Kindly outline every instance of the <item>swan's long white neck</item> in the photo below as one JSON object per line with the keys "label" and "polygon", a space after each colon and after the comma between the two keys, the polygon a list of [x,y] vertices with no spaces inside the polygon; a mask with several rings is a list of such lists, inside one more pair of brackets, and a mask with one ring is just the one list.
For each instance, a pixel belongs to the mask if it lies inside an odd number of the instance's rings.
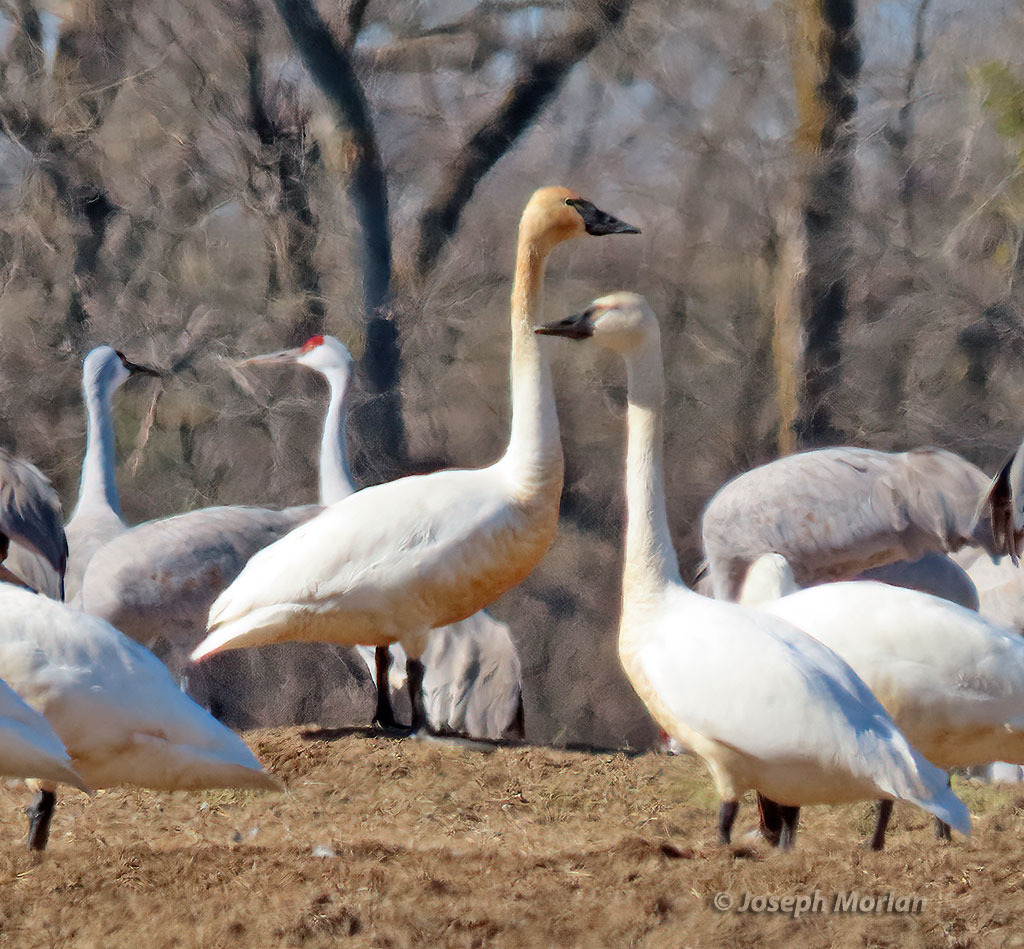
{"label": "swan's long white neck", "polygon": [[349,378],[348,371],[333,367],[319,370],[330,386],[330,400],[321,441],[319,469],[319,491],[321,504],[332,504],[353,494],[358,489],[350,472],[347,443],[347,412],[345,406],[345,396]]}
{"label": "swan's long white neck", "polygon": [[628,422],[626,474],[627,523],[623,583],[623,609],[643,606],[647,601],[657,598],[668,586],[683,587],[667,518],[663,469],[663,430],[664,374],[660,344],[657,338],[649,338],[627,356],[628,400]]}
{"label": "swan's long white neck", "polygon": [[562,451],[550,369],[541,349],[540,339],[533,330],[541,315],[544,272],[547,254],[530,235],[521,233],[517,255],[516,273],[511,302],[511,431],[509,445],[504,459],[518,484],[529,489],[541,488],[556,483],[560,491],[563,468]]}
{"label": "swan's long white neck", "polygon": [[83,394],[87,412],[86,446],[75,513],[82,510],[109,507],[117,516],[121,514],[115,476],[116,462],[110,391],[98,381],[83,385]]}

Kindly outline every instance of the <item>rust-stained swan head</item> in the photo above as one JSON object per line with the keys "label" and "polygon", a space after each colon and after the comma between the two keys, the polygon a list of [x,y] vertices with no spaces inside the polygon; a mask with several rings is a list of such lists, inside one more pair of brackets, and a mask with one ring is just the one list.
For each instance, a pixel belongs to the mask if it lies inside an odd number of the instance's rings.
{"label": "rust-stained swan head", "polygon": [[536,243],[542,252],[546,252],[560,242],[584,235],[601,236],[613,234],[640,234],[639,229],[599,209],[591,202],[572,190],[557,185],[538,189],[532,196],[523,213],[520,226],[520,239]]}

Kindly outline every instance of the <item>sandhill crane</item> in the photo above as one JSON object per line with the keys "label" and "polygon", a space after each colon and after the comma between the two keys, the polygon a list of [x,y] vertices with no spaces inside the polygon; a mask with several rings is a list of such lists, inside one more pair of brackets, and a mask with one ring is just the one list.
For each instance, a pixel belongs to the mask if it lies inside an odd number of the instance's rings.
{"label": "sandhill crane", "polygon": [[79,591],[86,566],[93,553],[101,546],[126,528],[121,516],[119,499],[115,478],[115,450],[111,403],[114,392],[132,376],[143,375],[160,376],[156,370],[130,362],[123,354],[104,344],[89,351],[83,363],[82,387],[87,413],[86,446],[82,467],[78,501],[66,526],[69,548],[68,564],[65,579],[65,592],[69,600]]}
{"label": "sandhill crane", "polygon": [[[465,620],[434,630],[422,659],[425,670],[423,685],[428,720],[434,731],[497,739],[522,727],[521,667],[508,627],[482,611]],[[248,358],[239,365],[266,364],[295,364],[320,373],[328,382],[330,397],[321,440],[319,467],[320,504],[329,505],[345,499],[358,489],[350,472],[346,434],[345,397],[352,371],[352,358],[345,345],[332,336],[317,335],[295,348]],[[391,687],[402,688],[407,684],[405,675],[388,673],[393,661],[405,665],[407,659],[399,643],[386,647],[357,647],[377,686],[377,703],[374,721],[384,727],[398,727],[390,695]]]}
{"label": "sandhill crane", "polygon": [[1007,555],[1017,567],[1024,544],[1024,442],[1005,461],[988,486],[977,509],[976,516],[979,522],[987,523],[995,541],[994,555]]}
{"label": "sandhill crane", "polygon": [[[873,691],[911,743],[934,764],[943,769],[976,765],[999,759],[1024,765],[1024,639],[970,610],[925,593],[873,582],[839,582],[798,590],[786,559],[777,554],[766,554],[753,563],[741,595],[741,602],[754,604],[809,633],[844,658]],[[872,848],[881,850],[892,801],[882,801]]]}
{"label": "sandhill crane", "polygon": [[429,729],[422,689],[422,657],[432,629],[465,619],[526,578],[549,548],[556,533],[563,463],[549,367],[531,327],[540,310],[547,255],[559,244],[574,237],[639,232],[566,189],[551,187],[538,190],[529,200],[520,223],[511,318],[512,423],[508,449],[497,463],[478,470],[448,470],[393,481],[356,492],[254,557],[211,609],[208,637],[192,654],[197,659],[220,650],[293,639],[376,645],[400,642],[407,653],[414,729]]}
{"label": "sandhill crane", "polygon": [[722,801],[719,820],[719,839],[728,844],[740,797],[749,788],[786,804],[783,845],[792,844],[799,805],[883,798],[906,798],[969,833],[969,812],[947,787],[945,775],[917,753],[861,679],[839,656],[792,625],[757,610],[701,596],[682,584],[668,526],[663,469],[664,378],[658,321],[642,296],[623,292],[596,300],[584,313],[537,329],[540,333],[592,340],[625,358],[627,372],[626,536],[618,655],[629,680],[661,728],[704,758]]}
{"label": "sandhill crane", "polygon": [[787,558],[801,587],[828,580],[850,579],[869,568],[896,561],[915,560],[928,551],[954,551],[969,543],[997,552],[988,524],[974,520],[977,504],[989,480],[980,469],[951,452],[935,448],[923,448],[897,454],[852,447],[838,447],[809,451],[785,457],[747,472],[726,483],[709,501],[702,515],[702,538],[715,596],[735,601],[751,563],[764,552],[778,552]]}
{"label": "sandhill crane", "polygon": [[[280,784],[263,769],[239,737],[217,722],[177,688],[165,666],[148,651],[105,622],[35,593],[0,583],[0,675],[29,704],[44,715],[65,746],[75,769],[92,789],[125,785],[165,790],[232,787],[279,790]],[[45,785],[31,817],[30,844],[35,850],[45,847],[55,797],[53,785]]]}
{"label": "sandhill crane", "polygon": [[56,598],[63,598],[64,578],[68,556],[68,544],[63,525],[60,501],[49,480],[37,467],[0,447],[0,580],[22,584]]}

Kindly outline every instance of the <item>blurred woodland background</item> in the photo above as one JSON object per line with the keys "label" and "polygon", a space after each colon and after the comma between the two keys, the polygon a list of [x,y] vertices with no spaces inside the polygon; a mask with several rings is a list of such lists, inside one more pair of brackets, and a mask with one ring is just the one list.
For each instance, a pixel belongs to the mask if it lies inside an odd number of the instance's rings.
{"label": "blurred woodland background", "polygon": [[[100,342],[169,372],[161,382],[128,386],[117,398],[119,482],[128,523],[218,503],[293,504],[316,499],[316,447],[326,394],[320,380],[294,369],[265,370],[241,386],[226,361],[335,333],[361,363],[351,418],[355,476],[365,484],[439,467],[489,464],[507,440],[508,302],[518,214],[535,186],[564,183],[643,230],[643,237],[575,242],[555,252],[548,271],[547,318],[563,317],[606,291],[642,291],[663,319],[670,403],[667,452],[671,517],[685,576],[699,561],[698,512],[728,477],[794,448],[840,442],[889,450],[940,444],[992,471],[1024,429],[1016,394],[1024,368],[1024,9],[1007,0],[229,0],[0,0],[0,440],[50,473],[69,511],[75,502],[85,423],[79,390],[81,357]],[[560,538],[538,571],[492,609],[512,626],[523,659],[528,731],[531,739],[645,744],[652,730],[619,670],[614,646],[621,551],[624,372],[613,360],[552,342],[567,469]]]}

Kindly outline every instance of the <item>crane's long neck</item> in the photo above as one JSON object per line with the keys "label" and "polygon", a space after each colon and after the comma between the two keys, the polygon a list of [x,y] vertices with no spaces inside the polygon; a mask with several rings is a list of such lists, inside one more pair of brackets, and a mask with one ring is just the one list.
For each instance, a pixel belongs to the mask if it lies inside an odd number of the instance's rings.
{"label": "crane's long neck", "polygon": [[358,490],[350,472],[347,443],[347,413],[345,405],[345,397],[349,376],[347,372],[339,368],[321,370],[330,387],[330,400],[321,441],[319,472],[320,500],[322,504],[331,504],[344,499]]}
{"label": "crane's long neck", "polygon": [[655,598],[669,586],[682,586],[677,556],[671,540],[666,508],[663,468],[663,428],[664,376],[660,344],[657,339],[649,339],[627,357],[628,399],[628,441],[626,465],[627,526],[623,583],[623,609],[642,606],[648,599]]}
{"label": "crane's long neck", "polygon": [[121,512],[115,477],[116,459],[111,404],[111,393],[97,384],[82,387],[87,411],[86,449],[82,469],[76,512],[87,508],[108,507],[119,516]]}
{"label": "crane's long neck", "polygon": [[518,483],[531,490],[553,485],[560,491],[563,471],[562,451],[550,369],[541,349],[540,339],[532,330],[541,317],[544,272],[547,254],[529,235],[521,235],[517,255],[516,271],[511,304],[511,363],[512,415],[510,441],[505,457]]}

